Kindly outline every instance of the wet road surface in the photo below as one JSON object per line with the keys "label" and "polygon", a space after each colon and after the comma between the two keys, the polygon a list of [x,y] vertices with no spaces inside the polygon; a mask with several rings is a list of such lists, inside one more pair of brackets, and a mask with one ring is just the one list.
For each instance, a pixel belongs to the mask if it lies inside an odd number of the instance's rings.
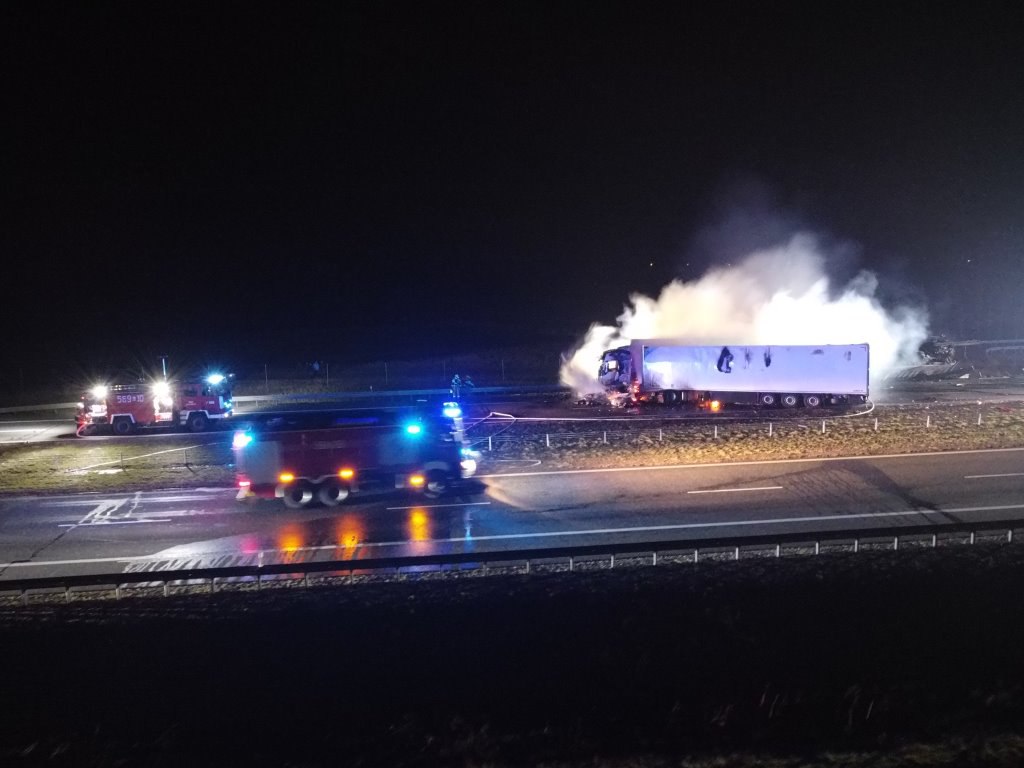
{"label": "wet road surface", "polygon": [[1024,448],[907,456],[767,462],[652,468],[544,472],[524,463],[504,466],[500,474],[486,474],[463,492],[433,502],[409,495],[383,494],[333,508],[286,509],[277,502],[236,502],[234,488],[0,499],[0,580],[38,576],[242,565],[300,560],[354,559],[398,555],[505,550],[585,544],[783,532],[833,530],[1024,517]]}

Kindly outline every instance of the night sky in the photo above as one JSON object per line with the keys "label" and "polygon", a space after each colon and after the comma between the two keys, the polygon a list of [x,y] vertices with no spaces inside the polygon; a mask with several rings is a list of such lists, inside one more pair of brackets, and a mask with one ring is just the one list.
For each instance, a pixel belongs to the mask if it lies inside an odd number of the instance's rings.
{"label": "night sky", "polygon": [[[935,330],[956,337],[1024,337],[1024,13],[1019,6],[971,3],[949,12],[935,3],[417,3],[129,3],[4,5],[3,296],[4,366],[79,367],[89,360],[168,353],[235,363],[313,356],[338,360],[438,355],[517,342],[569,345],[593,320],[612,322],[632,290],[654,293],[673,277],[693,278],[798,224],[844,246],[843,278],[861,266],[878,271],[887,297],[927,303]],[[756,223],[730,233],[727,221]]]}

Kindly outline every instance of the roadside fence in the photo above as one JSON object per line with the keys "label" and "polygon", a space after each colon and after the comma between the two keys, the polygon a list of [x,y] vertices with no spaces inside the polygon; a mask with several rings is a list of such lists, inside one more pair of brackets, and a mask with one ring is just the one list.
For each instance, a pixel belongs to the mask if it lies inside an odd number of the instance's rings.
{"label": "roadside fence", "polygon": [[598,419],[531,420],[506,418],[489,418],[473,425],[469,432],[474,449],[490,451],[505,451],[527,446],[546,449],[582,448],[615,445],[640,448],[662,444],[704,444],[764,441],[784,441],[795,438],[813,441],[818,444],[829,442],[840,444],[848,438],[867,439],[883,443],[899,438],[924,441],[950,438],[1001,437],[1011,442],[1017,438],[1024,446],[1024,408],[996,408],[950,413],[897,412],[881,416],[834,416],[826,418],[784,417],[780,419],[732,420],[711,418],[656,421],[615,419],[606,421]]}

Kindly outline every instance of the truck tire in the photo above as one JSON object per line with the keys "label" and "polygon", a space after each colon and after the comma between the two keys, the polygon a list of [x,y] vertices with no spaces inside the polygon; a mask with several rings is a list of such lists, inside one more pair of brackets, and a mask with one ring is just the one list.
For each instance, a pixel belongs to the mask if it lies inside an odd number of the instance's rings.
{"label": "truck tire", "polygon": [[203,432],[209,427],[209,419],[204,413],[194,413],[189,416],[187,423],[187,426],[190,432]]}
{"label": "truck tire", "polygon": [[434,499],[438,498],[448,492],[451,487],[451,481],[449,476],[445,471],[435,469],[428,472],[426,478],[423,488],[423,495],[429,498]]}
{"label": "truck tire", "polygon": [[679,392],[674,390],[665,390],[663,393],[663,402],[667,405],[673,405],[679,402]]}
{"label": "truck tire", "polygon": [[339,505],[347,499],[350,494],[349,487],[342,483],[330,480],[320,484],[317,491],[317,497],[320,503],[326,507],[331,507]]}
{"label": "truck tire", "polygon": [[125,436],[129,435],[133,432],[134,426],[131,419],[122,417],[115,419],[112,425],[112,429],[115,434],[121,436]]}
{"label": "truck tire", "polygon": [[794,394],[784,394],[781,398],[782,405],[787,408],[796,408],[800,402],[799,396]]}
{"label": "truck tire", "polygon": [[775,407],[777,400],[776,395],[772,393],[761,393],[759,396],[758,401],[761,406],[768,407]]}
{"label": "truck tire", "polygon": [[806,406],[810,408],[816,408],[820,406],[822,401],[820,395],[806,395],[804,399]]}
{"label": "truck tire", "polygon": [[314,494],[312,485],[305,481],[298,481],[290,484],[284,488],[282,499],[285,505],[290,508],[295,509],[301,508],[306,506],[313,500]]}

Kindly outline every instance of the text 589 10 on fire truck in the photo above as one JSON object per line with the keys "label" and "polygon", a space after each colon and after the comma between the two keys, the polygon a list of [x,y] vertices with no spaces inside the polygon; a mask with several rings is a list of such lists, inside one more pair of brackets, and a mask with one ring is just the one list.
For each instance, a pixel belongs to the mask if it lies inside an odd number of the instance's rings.
{"label": "text 589 10 on fire truck", "polygon": [[149,384],[98,385],[82,396],[76,415],[77,434],[83,435],[108,426],[117,435],[128,435],[142,427],[184,427],[193,432],[200,432],[209,428],[211,424],[230,417],[233,412],[233,403],[228,378],[219,374],[213,374],[204,379],[178,382],[159,381]]}

